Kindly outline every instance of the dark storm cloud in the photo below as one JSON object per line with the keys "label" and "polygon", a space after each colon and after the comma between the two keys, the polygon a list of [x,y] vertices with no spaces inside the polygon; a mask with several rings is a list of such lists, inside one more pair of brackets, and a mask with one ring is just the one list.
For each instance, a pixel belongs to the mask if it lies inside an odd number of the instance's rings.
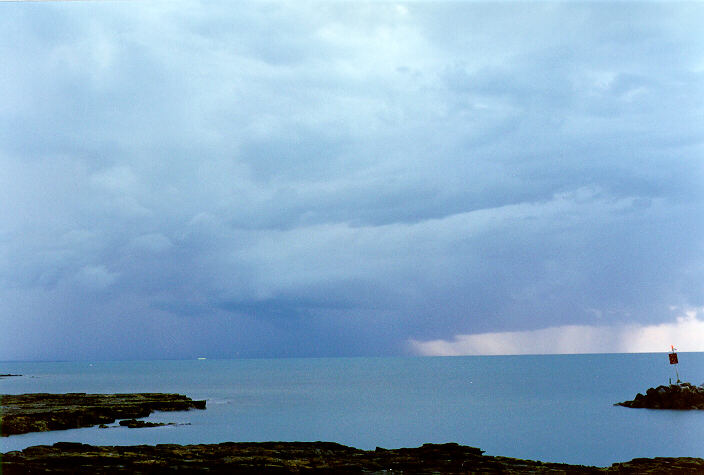
{"label": "dark storm cloud", "polygon": [[446,339],[471,333],[528,331],[563,325],[656,324],[673,319],[670,309],[703,306],[701,233],[704,40],[698,33],[704,11],[698,4],[620,3],[355,3],[205,3],[194,2],[3,4],[0,85],[0,314],[5,332],[0,335],[0,359],[396,354],[405,351],[406,340]]}

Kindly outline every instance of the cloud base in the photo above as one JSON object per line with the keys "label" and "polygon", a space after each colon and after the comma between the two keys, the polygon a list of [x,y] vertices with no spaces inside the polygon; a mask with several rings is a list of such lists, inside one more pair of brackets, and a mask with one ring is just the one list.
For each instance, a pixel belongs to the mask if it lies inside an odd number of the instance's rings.
{"label": "cloud base", "polygon": [[488,333],[469,335],[457,335],[451,340],[432,340],[428,341],[410,340],[409,344],[415,354],[426,356],[499,355],[609,353],[648,353],[665,351],[675,344],[679,351],[704,352],[704,320],[699,318],[704,314],[703,308],[689,310],[673,322],[651,325],[592,326],[586,325],[568,325],[528,331]]}

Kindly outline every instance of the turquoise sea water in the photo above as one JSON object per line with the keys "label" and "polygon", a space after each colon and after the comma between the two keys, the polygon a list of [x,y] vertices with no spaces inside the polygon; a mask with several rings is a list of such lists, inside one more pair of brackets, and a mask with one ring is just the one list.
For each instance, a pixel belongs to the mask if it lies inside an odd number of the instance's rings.
{"label": "turquoise sea water", "polygon": [[[138,429],[113,427],[107,429],[89,428],[0,438],[0,452],[63,441],[108,445],[284,440],[334,441],[364,449],[417,446],[426,442],[456,442],[481,448],[489,454],[550,461],[603,466],[637,457],[674,456],[704,457],[704,411],[658,411],[612,406],[615,402],[628,400],[652,386],[668,383],[674,372],[664,354],[564,355],[428,358],[367,358],[88,362],[0,362],[0,373],[19,373],[25,376],[0,379],[0,393],[55,392],[113,393],[118,392],[176,392],[207,401],[207,410],[153,414],[148,420],[180,423],[184,425]],[[695,384],[704,382],[704,353],[681,353],[680,377]]]}

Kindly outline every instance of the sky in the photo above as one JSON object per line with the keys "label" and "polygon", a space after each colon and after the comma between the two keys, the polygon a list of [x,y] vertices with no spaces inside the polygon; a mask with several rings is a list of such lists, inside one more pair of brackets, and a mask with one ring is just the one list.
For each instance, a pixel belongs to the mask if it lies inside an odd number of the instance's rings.
{"label": "sky", "polygon": [[243,1],[0,2],[0,360],[53,360],[445,355],[664,351],[704,351],[704,33],[704,3],[698,2]]}

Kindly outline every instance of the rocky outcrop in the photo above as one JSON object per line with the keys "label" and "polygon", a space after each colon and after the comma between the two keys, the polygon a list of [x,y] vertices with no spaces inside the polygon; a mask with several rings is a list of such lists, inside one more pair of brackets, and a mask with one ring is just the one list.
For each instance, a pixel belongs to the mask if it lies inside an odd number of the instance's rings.
{"label": "rocky outcrop", "polygon": [[129,419],[146,417],[154,411],[180,411],[192,409],[205,409],[206,401],[195,401],[183,395],[175,394],[151,393],[121,394],[93,394],[79,393],[57,394],[36,393],[17,395],[0,395],[0,435],[5,436],[25,433],[67,429],[112,423],[119,419]]}
{"label": "rocky outcrop", "polygon": [[128,428],[145,428],[158,427],[170,425],[176,425],[175,423],[151,422],[141,420],[133,419],[128,419],[122,420],[119,423],[120,426],[124,426]]}
{"label": "rocky outcrop", "polygon": [[640,458],[634,459],[629,462],[619,463],[615,463],[611,467],[604,469],[605,472],[610,473],[649,474],[700,474],[704,473],[704,459],[699,458],[681,457],[674,458],[660,457],[654,458]]}
{"label": "rocky outcrop", "polygon": [[666,409],[695,410],[697,409],[704,410],[704,387],[700,386],[695,386],[687,382],[674,385],[664,386],[659,386],[656,388],[649,388],[645,395],[638,393],[634,400],[617,403],[616,405],[635,408]]}
{"label": "rocky outcrop", "polygon": [[47,446],[38,446],[2,454],[2,474],[7,475],[26,473],[96,473],[107,474],[202,473],[220,474],[231,473],[394,473],[428,474],[491,473],[517,474],[530,473],[548,474],[649,473],[703,473],[704,459],[674,458],[639,459],[605,468],[541,462],[501,457],[485,456],[481,449],[455,444],[426,444],[418,448],[382,449],[366,451],[330,442],[280,442],[207,444],[186,446],[167,444],[151,446],[94,446],[65,442]]}

